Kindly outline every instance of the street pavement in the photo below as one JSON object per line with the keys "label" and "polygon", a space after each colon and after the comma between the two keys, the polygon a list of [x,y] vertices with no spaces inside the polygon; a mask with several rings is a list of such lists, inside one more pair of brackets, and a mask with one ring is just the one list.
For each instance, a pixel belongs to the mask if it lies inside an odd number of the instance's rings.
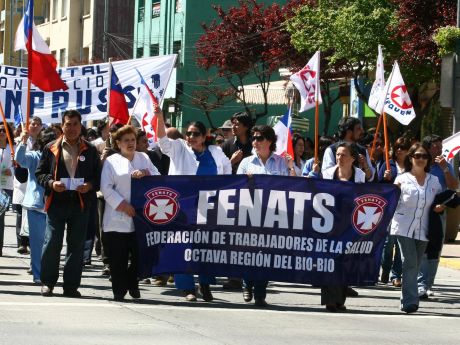
{"label": "street pavement", "polygon": [[386,285],[358,288],[359,297],[347,299],[347,313],[327,313],[320,304],[320,289],[307,285],[272,282],[269,286],[267,299],[269,307],[262,310],[243,302],[241,291],[222,291],[221,278],[213,289],[215,301],[211,303],[201,302],[187,303],[179,292],[171,284],[164,288],[141,285],[142,299],[134,301],[128,297],[125,302],[113,302],[110,281],[100,275],[102,264],[94,255],[92,266],[84,268],[81,290],[83,299],[63,298],[60,284],[55,289],[55,296],[46,298],[40,295],[40,286],[33,283],[31,276],[26,273],[29,263],[29,256],[17,254],[14,227],[15,214],[8,212],[6,216],[5,245],[0,262],[0,344],[28,345],[79,344],[151,344],[161,345],[176,344],[249,344],[253,345],[280,344],[442,344],[460,344],[460,236],[455,243],[445,245],[442,262],[436,281],[435,296],[421,303],[418,313],[407,315],[399,311],[399,289]]}

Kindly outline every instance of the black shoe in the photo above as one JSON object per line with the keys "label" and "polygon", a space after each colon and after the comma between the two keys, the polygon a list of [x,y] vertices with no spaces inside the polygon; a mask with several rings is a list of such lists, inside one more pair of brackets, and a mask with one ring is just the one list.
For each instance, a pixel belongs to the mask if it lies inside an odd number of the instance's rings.
{"label": "black shoe", "polygon": [[401,308],[401,310],[407,313],[407,314],[416,312],[418,310],[418,306],[413,304],[411,304],[406,307]]}
{"label": "black shoe", "polygon": [[22,255],[29,254],[29,252],[27,248],[27,246],[21,246],[17,249],[17,253],[22,254]]}
{"label": "black shoe", "polygon": [[255,306],[260,307],[262,307],[263,308],[268,306],[268,304],[265,300],[264,298],[256,298],[255,301]]}
{"label": "black shoe", "polygon": [[200,284],[200,292],[204,301],[209,302],[210,302],[214,299],[212,294],[211,291],[209,284]]}
{"label": "black shoe", "polygon": [[49,287],[45,285],[42,285],[41,291],[41,295],[45,297],[49,297],[53,295],[53,287]]}
{"label": "black shoe", "polygon": [[222,288],[225,290],[240,290],[242,287],[241,279],[230,278],[225,282],[223,283]]}
{"label": "black shoe", "polygon": [[119,302],[123,302],[124,300],[124,296],[122,295],[114,295],[113,300]]}
{"label": "black shoe", "polygon": [[383,284],[387,284],[389,281],[389,272],[384,271],[383,270],[380,278],[380,280]]}
{"label": "black shoe", "polygon": [[76,289],[64,289],[63,292],[63,296],[71,298],[80,298],[82,297],[80,292]]}
{"label": "black shoe", "polygon": [[253,293],[252,288],[243,288],[243,298],[246,303],[251,302],[253,298]]}
{"label": "black shoe", "polygon": [[141,297],[140,290],[137,288],[133,288],[135,289],[131,289],[129,290],[129,294],[132,298],[136,299],[139,299]]}
{"label": "black shoe", "polygon": [[90,258],[89,260],[84,260],[83,262],[83,266],[91,266],[92,262]]}
{"label": "black shoe", "polygon": [[359,293],[357,291],[350,287],[348,287],[346,292],[346,296],[349,297],[358,297]]}
{"label": "black shoe", "polygon": [[332,312],[334,313],[338,311],[337,305],[335,304],[326,304],[325,307],[328,312]]}

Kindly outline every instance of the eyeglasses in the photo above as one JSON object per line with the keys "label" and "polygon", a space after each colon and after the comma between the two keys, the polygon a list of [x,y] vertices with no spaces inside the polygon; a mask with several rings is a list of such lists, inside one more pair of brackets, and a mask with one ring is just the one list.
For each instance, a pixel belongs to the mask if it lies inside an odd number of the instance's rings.
{"label": "eyeglasses", "polygon": [[197,137],[201,136],[201,133],[196,131],[188,131],[185,133],[187,137]]}
{"label": "eyeglasses", "polygon": [[411,156],[415,159],[421,159],[428,160],[429,156],[428,154],[420,153],[415,153]]}
{"label": "eyeglasses", "polygon": [[264,136],[253,136],[252,138],[253,142],[254,140],[258,142],[261,142],[266,139]]}

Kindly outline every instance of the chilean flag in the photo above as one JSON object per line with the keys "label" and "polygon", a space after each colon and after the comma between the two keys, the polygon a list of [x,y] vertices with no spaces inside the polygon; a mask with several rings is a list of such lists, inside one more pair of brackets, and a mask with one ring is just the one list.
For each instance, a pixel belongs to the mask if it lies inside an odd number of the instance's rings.
{"label": "chilean flag", "polygon": [[278,121],[273,128],[277,136],[276,149],[275,153],[279,155],[283,155],[288,154],[294,159],[294,152],[292,140],[292,130],[291,125],[292,119],[291,115],[292,111],[292,107],[290,105],[287,111]]}
{"label": "chilean flag", "polygon": [[115,119],[114,123],[128,124],[129,118],[128,108],[123,90],[118,77],[115,72],[116,71],[111,67],[111,80],[110,91],[109,108],[110,116]]}
{"label": "chilean flag", "polygon": [[34,16],[34,7],[33,0],[29,0],[26,10],[17,30],[15,40],[15,51],[24,50],[28,51],[28,77],[31,82],[40,89],[47,92],[59,90],[67,90],[68,88],[64,81],[60,77],[56,70],[57,65],[57,61],[51,53],[47,45],[40,35],[36,28],[33,20]]}
{"label": "chilean flag", "polygon": [[139,71],[136,68],[136,70],[140,77],[143,88],[140,93],[139,98],[133,110],[133,114],[140,119],[141,126],[146,133],[150,144],[152,144],[158,141],[157,134],[158,123],[158,119],[154,113],[154,107],[159,106],[159,102],[157,98],[149,87]]}

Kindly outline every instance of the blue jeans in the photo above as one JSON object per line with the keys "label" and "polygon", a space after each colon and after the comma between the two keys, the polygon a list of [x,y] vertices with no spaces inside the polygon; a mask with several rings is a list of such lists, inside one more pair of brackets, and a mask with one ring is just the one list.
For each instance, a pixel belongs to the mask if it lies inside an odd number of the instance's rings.
{"label": "blue jeans", "polygon": [[266,296],[266,291],[268,283],[268,281],[255,281],[244,279],[243,280],[243,288],[252,289],[253,289],[254,300],[255,299],[261,299],[265,300]]}
{"label": "blue jeans", "polygon": [[33,278],[35,280],[40,280],[41,264],[41,260],[42,252],[44,241],[46,225],[46,214],[32,209],[28,209],[26,213],[29,226],[29,240],[31,256],[31,263]]}
{"label": "blue jeans", "polygon": [[406,308],[410,305],[419,305],[419,300],[417,284],[417,276],[419,271],[422,258],[428,243],[428,242],[401,236],[396,236],[401,250],[402,260],[402,275],[403,279],[401,301],[401,308]]}
{"label": "blue jeans", "polygon": [[[423,256],[419,273],[418,274],[418,286],[419,290],[425,292],[433,286],[440,260],[439,258],[442,250],[442,246],[437,259],[428,259],[426,254]],[[446,213],[440,215],[442,225],[443,237],[442,244],[444,241],[446,230]]]}
{"label": "blue jeans", "polygon": [[382,272],[390,272],[390,279],[391,281],[395,279],[401,279],[402,265],[400,249],[398,245],[397,240],[395,235],[388,235],[386,239],[383,251],[382,258]]}
{"label": "blue jeans", "polygon": [[81,210],[78,202],[71,202],[64,204],[59,204],[55,201],[48,210],[45,236],[45,240],[43,248],[41,264],[41,282],[49,287],[54,287],[59,277],[59,271],[60,255],[62,248],[65,229],[67,225],[67,251],[64,265],[63,278],[63,286],[64,290],[78,289],[81,282],[83,253],[89,215],[89,208]]}
{"label": "blue jeans", "polygon": [[[175,274],[174,277],[175,285],[177,289],[184,290],[194,290],[195,288],[194,276],[190,274]],[[206,275],[199,275],[199,284],[209,285],[213,285],[217,283],[216,282],[215,277]]]}

